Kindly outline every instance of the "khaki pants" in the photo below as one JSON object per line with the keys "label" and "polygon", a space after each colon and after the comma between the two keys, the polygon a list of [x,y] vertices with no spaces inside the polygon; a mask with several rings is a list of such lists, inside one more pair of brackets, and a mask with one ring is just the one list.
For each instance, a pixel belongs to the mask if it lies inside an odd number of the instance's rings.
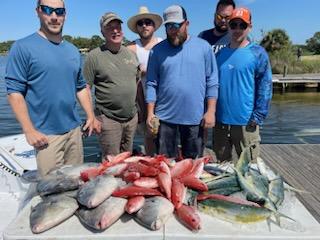
{"label": "khaki pants", "polygon": [[[213,148],[217,157],[217,161],[237,161],[242,151],[242,147],[246,147],[250,146],[251,154],[251,161],[256,162],[258,156],[260,151],[260,142],[261,140],[259,132],[259,126],[254,127],[254,128],[246,126],[227,125],[219,123],[216,123],[214,130],[214,141]],[[233,156],[232,154],[233,146],[238,156]]]}
{"label": "khaki pants", "polygon": [[38,170],[41,176],[45,176],[52,170],[63,165],[70,165],[83,163],[83,146],[81,134],[80,127],[78,127],[69,132],[62,135],[49,135],[48,138],[49,140],[48,147],[42,150],[38,150],[36,153],[37,164]]}
{"label": "khaki pants", "polygon": [[102,152],[102,156],[109,155],[116,155],[121,152],[130,151],[132,152],[134,136],[137,128],[138,118],[137,113],[129,122],[119,122],[111,119],[102,114],[96,118],[102,122],[102,127],[101,132],[98,137]]}

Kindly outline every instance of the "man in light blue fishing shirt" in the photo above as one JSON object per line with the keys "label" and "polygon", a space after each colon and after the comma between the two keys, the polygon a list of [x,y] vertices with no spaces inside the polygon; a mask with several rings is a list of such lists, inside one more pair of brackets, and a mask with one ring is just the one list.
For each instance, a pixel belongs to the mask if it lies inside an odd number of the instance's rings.
{"label": "man in light blue fishing shirt", "polygon": [[182,153],[182,157],[187,158],[193,158],[200,157],[203,153],[203,128],[209,128],[215,126],[215,114],[216,102],[218,95],[218,79],[216,61],[210,45],[205,41],[199,38],[188,35],[189,22],[185,11],[183,7],[174,5],[167,8],[163,15],[167,39],[159,43],[151,50],[148,65],[146,88],[146,100],[148,107],[147,125],[151,130],[153,126],[152,122],[155,117],[160,118],[160,125],[157,138],[157,149],[159,154],[164,154],[170,157],[177,157],[177,150],[178,144],[177,137],[179,132]]}
{"label": "man in light blue fishing shirt", "polygon": [[229,22],[229,31],[231,35],[231,41],[230,45],[222,49],[217,55],[217,62],[219,70],[219,97],[216,114],[217,122],[215,129],[214,150],[219,161],[233,160],[232,149],[234,147],[239,158],[243,147],[250,147],[251,161],[255,161],[258,158],[260,141],[259,126],[261,126],[268,113],[272,95],[272,73],[268,55],[263,47],[248,40],[248,35],[252,28],[251,15],[250,11],[245,8],[239,8],[234,10]]}

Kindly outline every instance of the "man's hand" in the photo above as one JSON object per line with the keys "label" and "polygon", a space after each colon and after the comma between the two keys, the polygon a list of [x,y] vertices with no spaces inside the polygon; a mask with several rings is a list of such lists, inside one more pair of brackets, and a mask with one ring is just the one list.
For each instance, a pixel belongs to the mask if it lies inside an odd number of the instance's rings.
{"label": "man's hand", "polygon": [[146,121],[147,130],[151,133],[152,133],[153,127],[153,120],[155,117],[154,113],[151,113],[150,115],[149,113]]}
{"label": "man's hand", "polygon": [[35,149],[40,150],[45,149],[48,145],[48,140],[47,136],[36,130],[30,130],[32,131],[25,132],[26,139],[28,143],[29,144],[35,148]]}
{"label": "man's hand", "polygon": [[202,124],[201,122],[202,127],[206,129],[207,128],[211,128],[215,126],[215,114],[214,114],[210,112],[206,112],[203,117]]}
{"label": "man's hand", "polygon": [[101,122],[94,117],[92,118],[88,118],[85,123],[81,130],[82,130],[83,134],[85,134],[87,138],[87,136],[91,136],[93,132],[94,133],[98,133],[97,134],[101,132]]}

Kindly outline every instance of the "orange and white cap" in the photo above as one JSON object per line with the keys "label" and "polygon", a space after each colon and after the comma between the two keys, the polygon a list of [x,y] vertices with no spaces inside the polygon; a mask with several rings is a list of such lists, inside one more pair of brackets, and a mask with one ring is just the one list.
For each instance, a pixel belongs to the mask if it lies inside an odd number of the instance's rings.
{"label": "orange and white cap", "polygon": [[230,22],[231,21],[234,19],[240,19],[247,23],[247,24],[251,24],[251,14],[249,10],[249,9],[241,7],[242,8],[238,8],[234,9],[234,10],[230,18]]}

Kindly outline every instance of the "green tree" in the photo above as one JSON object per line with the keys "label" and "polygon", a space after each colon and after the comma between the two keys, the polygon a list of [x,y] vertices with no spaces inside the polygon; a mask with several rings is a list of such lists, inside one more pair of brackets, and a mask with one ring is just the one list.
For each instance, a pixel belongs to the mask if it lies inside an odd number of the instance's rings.
{"label": "green tree", "polygon": [[104,41],[105,40],[100,37],[101,36],[95,35],[94,35],[91,37],[90,44],[90,49],[93,49],[102,45],[103,45]]}
{"label": "green tree", "polygon": [[285,30],[279,29],[275,29],[273,30],[268,32],[263,38],[260,43],[261,47],[262,46],[270,53],[280,50],[284,48],[288,49],[291,47],[291,43],[290,39]]}
{"label": "green tree", "polygon": [[314,37],[312,37],[306,41],[307,47],[308,49],[316,54],[320,54],[320,32],[316,32],[313,36]]}
{"label": "green tree", "polygon": [[73,42],[73,37],[69,35],[65,35],[64,34],[63,39],[69,42]]}
{"label": "green tree", "polygon": [[1,42],[0,45],[0,53],[7,53],[10,49],[12,45],[14,42],[15,41],[7,41],[5,42]]}

